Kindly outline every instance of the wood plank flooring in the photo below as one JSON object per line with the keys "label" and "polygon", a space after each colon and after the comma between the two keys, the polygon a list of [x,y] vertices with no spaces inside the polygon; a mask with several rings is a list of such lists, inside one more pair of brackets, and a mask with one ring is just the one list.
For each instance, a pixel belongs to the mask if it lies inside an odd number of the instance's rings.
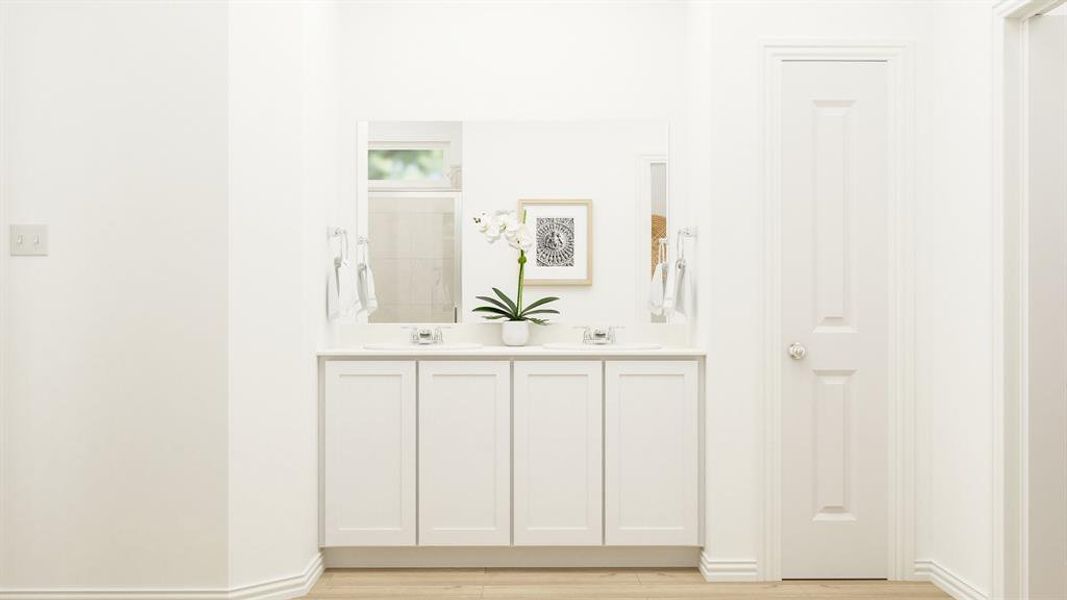
{"label": "wood plank flooring", "polygon": [[791,581],[776,583],[707,583],[696,569],[335,569],[327,570],[305,599],[368,599],[372,598],[411,599],[453,598],[460,599],[591,599],[595,598],[658,599],[768,599],[843,600],[945,599],[949,597],[931,584],[923,582],[849,581]]}

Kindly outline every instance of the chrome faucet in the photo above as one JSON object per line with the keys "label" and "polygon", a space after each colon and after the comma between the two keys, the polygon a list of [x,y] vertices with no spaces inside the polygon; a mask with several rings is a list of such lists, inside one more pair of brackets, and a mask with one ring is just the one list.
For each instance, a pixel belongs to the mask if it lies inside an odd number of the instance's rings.
{"label": "chrome faucet", "polygon": [[428,345],[441,344],[443,341],[443,335],[441,327],[432,328],[428,327],[417,327],[413,326],[408,328],[410,331],[410,340],[412,344],[419,345]]}
{"label": "chrome faucet", "polygon": [[595,345],[609,345],[616,343],[616,327],[612,326],[601,328],[587,326],[583,328],[582,344]]}

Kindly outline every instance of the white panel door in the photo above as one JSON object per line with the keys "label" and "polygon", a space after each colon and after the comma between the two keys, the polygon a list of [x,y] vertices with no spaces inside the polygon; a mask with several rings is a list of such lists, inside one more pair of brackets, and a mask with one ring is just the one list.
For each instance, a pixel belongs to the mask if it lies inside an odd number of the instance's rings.
{"label": "white panel door", "polygon": [[885,62],[797,61],[784,63],[781,88],[782,315],[782,577],[787,578],[881,578],[887,576],[888,460],[888,191],[888,69]]}
{"label": "white panel door", "polygon": [[699,450],[698,369],[695,361],[610,361],[605,363],[605,543],[609,545],[699,545]]}
{"label": "white panel door", "polygon": [[510,365],[506,361],[424,361],[419,363],[419,545],[509,545],[510,537]]}
{"label": "white panel door", "polygon": [[373,546],[416,545],[416,370],[414,361],[330,361],[325,364],[324,422],[324,546]]}
{"label": "white panel door", "polygon": [[514,363],[514,545],[602,545],[602,363],[598,361],[527,361]]}

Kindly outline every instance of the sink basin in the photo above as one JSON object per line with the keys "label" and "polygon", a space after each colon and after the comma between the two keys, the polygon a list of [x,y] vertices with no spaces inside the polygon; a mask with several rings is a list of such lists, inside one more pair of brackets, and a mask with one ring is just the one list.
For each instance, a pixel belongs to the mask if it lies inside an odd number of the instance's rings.
{"label": "sink basin", "polygon": [[483,345],[476,343],[458,343],[436,344],[427,344],[423,345],[408,343],[373,343],[364,345],[364,349],[371,350],[417,351],[441,351],[464,350],[471,350],[481,348]]}
{"label": "sink basin", "polygon": [[550,350],[577,351],[588,351],[593,352],[605,350],[614,351],[645,350],[654,350],[659,349],[663,346],[653,343],[622,343],[598,345],[594,344],[570,343],[546,343],[543,347]]}

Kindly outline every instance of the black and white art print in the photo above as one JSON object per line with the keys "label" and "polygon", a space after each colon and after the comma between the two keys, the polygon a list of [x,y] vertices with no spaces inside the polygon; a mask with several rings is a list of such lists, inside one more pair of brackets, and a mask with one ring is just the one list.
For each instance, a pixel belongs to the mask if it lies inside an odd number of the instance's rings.
{"label": "black and white art print", "polygon": [[536,264],[540,267],[573,267],[575,252],[575,221],[573,217],[538,217],[535,222],[536,242]]}
{"label": "black and white art print", "polygon": [[526,285],[591,285],[592,279],[592,220],[590,200],[521,200],[519,204],[520,212],[525,211],[526,223],[531,224],[534,230],[535,246],[529,253],[526,269]]}

